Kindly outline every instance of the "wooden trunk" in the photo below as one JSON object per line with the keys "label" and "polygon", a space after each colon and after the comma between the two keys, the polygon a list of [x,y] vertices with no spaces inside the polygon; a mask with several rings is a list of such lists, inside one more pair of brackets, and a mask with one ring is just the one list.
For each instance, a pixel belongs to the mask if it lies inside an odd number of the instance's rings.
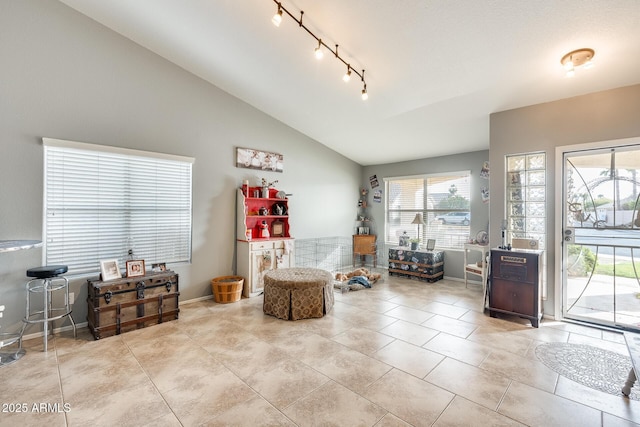
{"label": "wooden trunk", "polygon": [[179,313],[178,302],[179,304],[178,274],[172,271],[157,273],[150,273],[144,276],[104,281],[88,279],[88,313],[87,318],[89,327],[95,339],[116,335],[129,331],[164,322],[177,319]]}
{"label": "wooden trunk", "polygon": [[444,252],[435,250],[431,251],[411,250],[401,247],[389,248],[389,264],[388,269],[389,275],[403,275],[409,277],[415,277],[422,281],[434,282],[442,279],[444,275]]}

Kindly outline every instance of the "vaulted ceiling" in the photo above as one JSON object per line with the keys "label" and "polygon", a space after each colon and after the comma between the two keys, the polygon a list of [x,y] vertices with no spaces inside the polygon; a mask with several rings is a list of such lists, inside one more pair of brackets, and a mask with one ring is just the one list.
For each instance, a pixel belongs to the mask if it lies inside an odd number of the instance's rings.
{"label": "vaulted ceiling", "polygon": [[[369,99],[361,101],[362,84],[356,78],[345,84],[341,79],[347,68],[327,51],[320,62],[312,54],[317,42],[285,14],[279,29],[270,22],[278,7],[273,0],[59,0],[73,8],[306,135],[364,166],[485,149],[489,148],[489,115],[494,112],[640,83],[640,1],[636,0],[311,0],[282,0],[282,4],[296,17],[304,10],[303,23],[329,46],[339,45],[339,54],[357,70],[364,69]],[[585,46],[595,50],[594,68],[577,70],[575,78],[566,78],[559,59],[568,52]]]}

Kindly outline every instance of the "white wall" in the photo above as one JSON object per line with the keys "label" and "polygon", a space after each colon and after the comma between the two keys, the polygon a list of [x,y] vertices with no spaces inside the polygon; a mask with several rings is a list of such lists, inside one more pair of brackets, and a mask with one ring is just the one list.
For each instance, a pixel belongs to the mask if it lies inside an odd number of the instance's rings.
{"label": "white wall", "polygon": [[572,98],[491,114],[490,119],[491,199],[490,216],[491,242],[494,247],[500,242],[500,224],[505,215],[505,155],[538,151],[545,151],[547,160],[547,262],[548,298],[544,305],[545,315],[553,315],[555,306],[555,270],[561,267],[555,265],[556,252],[560,251],[560,240],[555,237],[555,204],[563,201],[555,199],[556,171],[555,147],[640,136],[640,84]]}
{"label": "white wall", "polygon": [[[292,236],[299,238],[351,235],[354,206],[360,184],[361,166],[340,155],[62,4],[48,0],[11,1],[1,0],[0,5],[0,185],[0,239],[40,239],[42,235],[43,152],[41,138],[48,137],[167,153],[194,157],[193,190],[193,263],[173,268],[180,274],[181,301],[210,295],[210,278],[232,274],[235,260],[235,190],[245,178],[255,184],[260,177],[279,180],[278,188],[293,194],[290,203]],[[0,304],[8,305],[1,323],[4,331],[16,330],[24,313],[25,270],[42,264],[41,249],[0,254]],[[256,148],[285,154],[284,173],[257,173],[234,167],[236,146]],[[78,323],[86,320],[86,282],[79,279],[71,283],[76,296],[73,315]],[[306,108],[313,111],[313,99]]]}

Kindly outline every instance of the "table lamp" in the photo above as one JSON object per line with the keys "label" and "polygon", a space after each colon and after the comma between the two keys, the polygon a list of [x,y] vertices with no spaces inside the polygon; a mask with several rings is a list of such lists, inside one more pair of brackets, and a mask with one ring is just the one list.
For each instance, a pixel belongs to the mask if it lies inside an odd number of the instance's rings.
{"label": "table lamp", "polygon": [[415,217],[411,223],[413,224],[417,224],[417,229],[418,233],[417,234],[417,238],[421,240],[420,230],[420,226],[421,224],[425,224],[421,213],[417,213]]}

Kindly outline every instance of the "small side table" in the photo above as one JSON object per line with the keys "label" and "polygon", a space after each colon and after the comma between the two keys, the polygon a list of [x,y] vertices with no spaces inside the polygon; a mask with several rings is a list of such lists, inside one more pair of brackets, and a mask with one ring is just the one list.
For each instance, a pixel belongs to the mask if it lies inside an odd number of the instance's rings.
{"label": "small side table", "polygon": [[365,263],[365,259],[366,255],[371,255],[373,258],[373,265],[376,269],[377,258],[376,235],[370,234],[365,234],[361,235],[353,235],[353,264],[355,268],[357,256],[359,256],[363,267]]}
{"label": "small side table", "polygon": [[[465,287],[468,287],[468,275],[470,274],[475,275],[480,277],[483,288],[483,311],[486,304],[486,299],[485,297],[487,288],[488,268],[488,264],[487,259],[490,254],[490,249],[489,245],[469,244],[465,244],[464,249],[464,273]],[[481,253],[481,265],[479,266],[475,263],[470,263],[468,260],[468,254],[473,251],[477,251]]]}

